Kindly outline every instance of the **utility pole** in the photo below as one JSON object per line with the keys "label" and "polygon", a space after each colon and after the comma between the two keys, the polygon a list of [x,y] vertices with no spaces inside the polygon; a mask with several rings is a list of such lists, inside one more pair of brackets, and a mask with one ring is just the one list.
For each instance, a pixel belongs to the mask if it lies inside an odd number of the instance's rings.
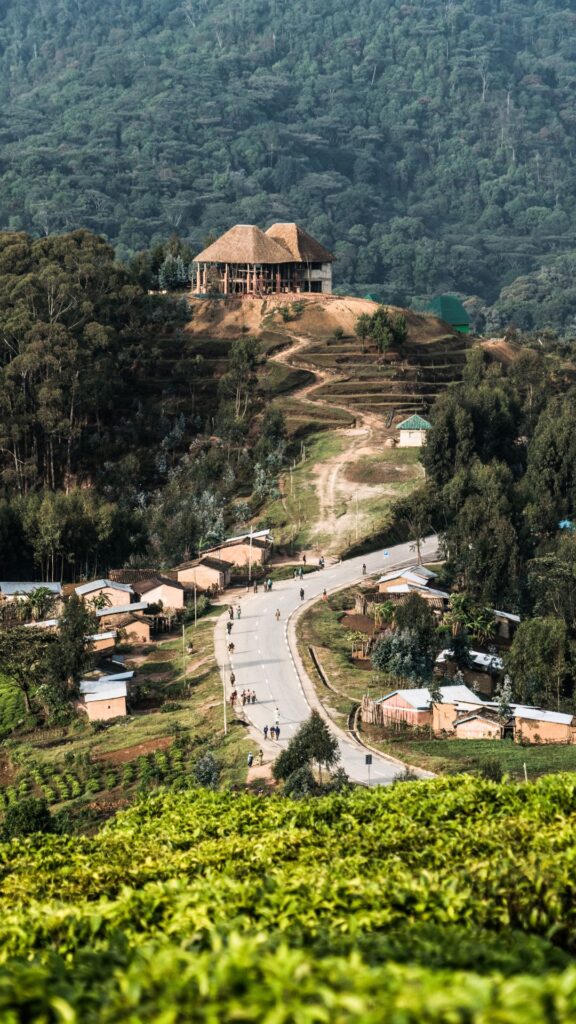
{"label": "utility pole", "polygon": [[251,581],[252,556],[252,538],[253,528],[251,523],[250,530],[250,537],[249,552],[248,575],[248,583],[252,582]]}
{"label": "utility pole", "polygon": [[195,580],[194,582],[194,625],[196,628],[197,622],[197,590]]}
{"label": "utility pole", "polygon": [[356,540],[358,540],[359,530],[359,520],[358,497],[358,492],[356,489],[355,496],[355,532]]}
{"label": "utility pole", "polygon": [[184,681],[186,676],[186,659],[185,636],[185,626],[183,622],[182,627],[182,648],[183,670],[183,675]]}

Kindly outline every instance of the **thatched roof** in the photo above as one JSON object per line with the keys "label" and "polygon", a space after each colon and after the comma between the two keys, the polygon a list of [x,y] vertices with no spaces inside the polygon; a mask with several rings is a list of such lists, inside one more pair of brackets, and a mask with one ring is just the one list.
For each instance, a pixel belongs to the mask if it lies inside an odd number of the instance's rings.
{"label": "thatched roof", "polygon": [[293,257],[287,249],[268,236],[259,228],[255,225],[235,225],[212,244],[195,257],[195,261],[207,263],[269,264],[288,263],[293,262]]}
{"label": "thatched roof", "polygon": [[333,254],[318,242],[296,223],[276,223],[266,230],[266,235],[288,249],[295,261],[304,262],[333,262],[334,258]]}

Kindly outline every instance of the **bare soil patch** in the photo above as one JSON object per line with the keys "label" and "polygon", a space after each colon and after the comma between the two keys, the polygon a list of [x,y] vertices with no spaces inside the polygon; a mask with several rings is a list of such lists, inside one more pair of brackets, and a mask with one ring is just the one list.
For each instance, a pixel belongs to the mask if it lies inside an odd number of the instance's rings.
{"label": "bare soil patch", "polygon": [[346,466],[343,475],[348,482],[374,485],[400,482],[414,475],[412,466],[394,465],[386,462],[376,463],[364,463],[360,461]]}
{"label": "bare soil patch", "polygon": [[104,752],[96,756],[95,760],[107,762],[118,765],[127,763],[149,753],[169,748],[173,742],[173,737],[166,736],[154,739],[138,744],[112,751]]}
{"label": "bare soil patch", "polygon": [[346,630],[362,632],[369,636],[373,636],[375,631],[374,622],[370,617],[359,614],[351,613],[347,613],[339,622]]}

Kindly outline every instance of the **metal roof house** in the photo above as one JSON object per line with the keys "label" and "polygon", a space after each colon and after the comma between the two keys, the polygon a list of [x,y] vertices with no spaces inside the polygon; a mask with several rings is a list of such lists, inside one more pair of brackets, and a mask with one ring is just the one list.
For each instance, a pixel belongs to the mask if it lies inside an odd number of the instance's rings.
{"label": "metal roof house", "polygon": [[432,428],[432,424],[428,420],[417,414],[415,414],[399,423],[396,428],[399,432],[398,447],[420,447],[424,445],[427,439],[427,432]]}
{"label": "metal roof house", "polygon": [[58,582],[46,582],[42,581],[26,582],[16,582],[2,581],[0,584],[0,594],[7,600],[17,599],[27,597],[36,590],[41,589],[47,590],[56,597],[62,597],[62,584]]}
{"label": "metal roof house", "polygon": [[194,288],[197,295],[247,295],[264,297],[271,294],[294,293],[332,293],[332,264],[334,260],[333,254],[295,223],[275,223],[264,232],[258,226],[238,224],[231,228],[194,258],[195,272]]}

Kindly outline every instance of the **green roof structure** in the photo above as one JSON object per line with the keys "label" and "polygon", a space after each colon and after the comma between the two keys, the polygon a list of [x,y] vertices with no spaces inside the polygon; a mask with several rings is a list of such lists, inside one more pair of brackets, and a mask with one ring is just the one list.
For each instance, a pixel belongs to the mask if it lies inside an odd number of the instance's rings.
{"label": "green roof structure", "polygon": [[426,312],[433,313],[441,319],[455,328],[458,332],[467,334],[470,330],[470,318],[465,308],[462,303],[457,297],[449,295],[440,295],[431,300],[426,307]]}
{"label": "green roof structure", "polygon": [[432,428],[431,423],[419,415],[415,414],[398,424],[396,429],[411,430],[428,430]]}

